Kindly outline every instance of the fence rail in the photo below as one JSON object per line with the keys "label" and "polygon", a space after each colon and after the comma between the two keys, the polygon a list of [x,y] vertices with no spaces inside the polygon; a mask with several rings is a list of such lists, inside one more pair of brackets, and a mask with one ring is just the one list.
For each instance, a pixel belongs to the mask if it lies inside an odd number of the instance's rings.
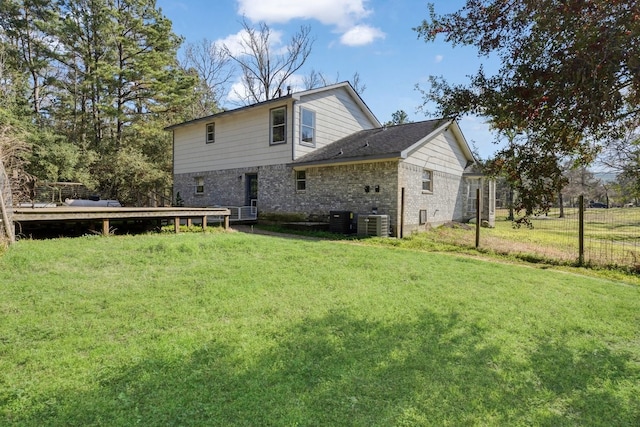
{"label": "fence rail", "polygon": [[[224,208],[228,209],[230,213],[229,220],[233,222],[244,221],[257,221],[257,208],[254,206],[224,206]],[[210,217],[208,221],[213,222],[222,221],[222,217]]]}
{"label": "fence rail", "polygon": [[231,211],[230,220],[235,221],[248,221],[257,219],[257,208],[254,206],[241,206],[239,207],[225,207]]}

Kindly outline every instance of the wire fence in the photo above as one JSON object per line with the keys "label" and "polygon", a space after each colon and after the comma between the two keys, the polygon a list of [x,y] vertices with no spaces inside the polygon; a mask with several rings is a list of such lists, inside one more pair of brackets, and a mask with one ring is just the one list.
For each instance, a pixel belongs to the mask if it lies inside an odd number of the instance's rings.
{"label": "wire fence", "polygon": [[531,227],[514,228],[512,222],[507,220],[508,210],[496,210],[496,229],[482,233],[480,246],[508,253],[530,254],[561,262],[595,266],[622,267],[640,272],[640,207],[609,208],[589,207],[584,201],[582,206],[560,209],[551,209],[547,214],[531,218]]}

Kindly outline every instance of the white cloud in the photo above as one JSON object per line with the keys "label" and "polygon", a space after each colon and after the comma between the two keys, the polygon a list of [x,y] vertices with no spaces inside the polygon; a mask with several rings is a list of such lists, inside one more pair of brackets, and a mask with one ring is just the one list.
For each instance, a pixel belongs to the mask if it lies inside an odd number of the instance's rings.
{"label": "white cloud", "polygon": [[434,59],[435,63],[441,63],[443,61],[444,57],[443,55],[436,55]]}
{"label": "white cloud", "polygon": [[232,85],[227,95],[226,100],[229,104],[234,105],[242,105],[249,97],[249,93],[245,86],[241,80],[236,80]]}
{"label": "white cloud", "polygon": [[[248,101],[251,97],[249,91],[240,77],[239,77],[232,83],[229,92],[224,100],[231,105],[246,105],[247,101],[253,103],[253,100]],[[282,88],[283,94],[287,92],[287,87],[290,86],[293,92],[295,92],[304,90],[304,82],[305,76],[298,74],[294,74],[289,76],[288,80],[284,83]],[[279,79],[281,75],[276,77],[275,80]]]}
{"label": "white cloud", "polygon": [[[214,42],[215,45],[221,47],[226,46],[234,56],[238,56],[244,53],[243,44],[248,46],[248,33],[244,30],[242,30],[236,34],[232,34],[222,39],[219,39]],[[283,33],[272,29],[270,29],[270,35],[269,40],[271,49],[276,51],[281,46]]]}
{"label": "white cloud", "polygon": [[385,34],[380,30],[376,28],[365,25],[358,25],[348,30],[348,31],[343,34],[340,40],[344,44],[350,46],[359,46],[366,45],[372,43],[376,39],[385,37]]}
{"label": "white cloud", "polygon": [[366,17],[372,12],[366,9],[364,4],[367,0],[308,0],[304,1],[298,0],[238,0],[238,13],[244,15],[253,22],[264,21],[268,23],[284,23],[294,19],[315,19],[326,25],[334,25],[340,28],[346,28]]}
{"label": "white cloud", "polygon": [[280,23],[285,23],[295,19],[314,19],[323,24],[335,27],[335,31],[342,34],[340,39],[343,44],[351,46],[360,46],[368,44],[379,38],[384,38],[385,34],[380,30],[361,23],[367,17],[371,14],[372,10],[366,8],[365,5],[368,0],[238,0],[238,13],[245,16],[253,22]]}

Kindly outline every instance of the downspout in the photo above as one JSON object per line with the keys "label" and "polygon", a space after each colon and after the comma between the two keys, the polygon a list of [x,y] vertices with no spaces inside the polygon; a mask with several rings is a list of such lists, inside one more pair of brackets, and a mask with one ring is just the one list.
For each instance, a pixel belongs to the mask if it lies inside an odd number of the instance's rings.
{"label": "downspout", "polygon": [[404,236],[404,227],[405,205],[405,187],[401,187],[401,199],[400,220],[400,225],[399,230],[398,237],[402,239]]}
{"label": "downspout", "polygon": [[175,165],[175,130],[172,130],[172,184],[172,195],[171,206],[173,206],[176,199],[175,186],[175,170],[176,172]]}
{"label": "downspout", "polygon": [[294,161],[295,159],[295,139],[294,141],[295,133],[295,128],[294,130],[295,122],[295,111],[296,101],[294,98],[292,101],[292,106],[291,111],[292,115],[291,122],[291,132],[292,152],[292,156],[291,160]]}

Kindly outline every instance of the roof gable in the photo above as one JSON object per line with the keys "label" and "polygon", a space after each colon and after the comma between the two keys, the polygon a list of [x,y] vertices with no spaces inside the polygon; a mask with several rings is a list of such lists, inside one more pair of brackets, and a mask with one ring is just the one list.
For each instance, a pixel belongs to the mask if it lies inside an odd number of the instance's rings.
{"label": "roof gable", "polygon": [[453,125],[453,132],[468,160],[474,160],[473,156],[455,121],[444,119],[437,119],[360,131],[332,143],[306,155],[293,162],[294,166],[352,162],[399,158],[405,158],[438,134],[445,131],[449,126]]}
{"label": "roof gable", "polygon": [[338,83],[331,85],[299,92],[293,94],[293,98],[296,100],[301,100],[306,97],[322,92],[327,92],[339,89],[346,91],[360,109],[374,125],[381,126],[381,124],[360,96],[349,82],[345,80],[345,82]]}
{"label": "roof gable", "polygon": [[276,98],[230,110],[223,111],[215,114],[172,125],[168,126],[163,130],[173,130],[180,127],[203,122],[209,122],[221,117],[227,116],[251,109],[263,108],[266,106],[270,107],[274,104],[292,100],[300,100],[305,97],[316,93],[333,91],[338,89],[345,90],[373,124],[381,125],[378,120],[349,82],[343,82],[318,88],[292,93]]}

